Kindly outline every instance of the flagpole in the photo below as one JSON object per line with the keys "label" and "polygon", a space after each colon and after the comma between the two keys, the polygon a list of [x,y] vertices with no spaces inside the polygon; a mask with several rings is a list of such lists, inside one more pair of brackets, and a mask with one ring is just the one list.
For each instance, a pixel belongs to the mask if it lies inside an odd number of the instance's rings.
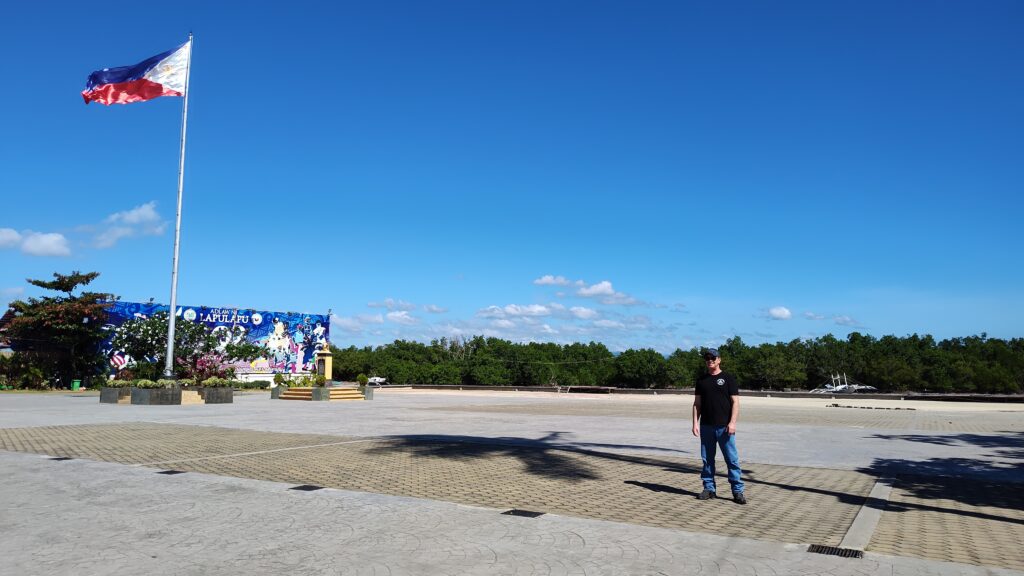
{"label": "flagpole", "polygon": [[177,282],[181,219],[186,140],[189,87],[193,36],[190,31],[188,43],[188,55],[186,67],[181,134],[179,166],[177,200],[177,207],[171,281],[171,288],[166,359],[164,374],[165,378],[173,378],[174,348],[176,312]]}

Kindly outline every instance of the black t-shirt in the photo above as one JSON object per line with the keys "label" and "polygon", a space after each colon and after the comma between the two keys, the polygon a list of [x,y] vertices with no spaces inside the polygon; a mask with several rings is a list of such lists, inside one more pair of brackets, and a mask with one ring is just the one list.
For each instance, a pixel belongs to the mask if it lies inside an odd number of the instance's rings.
{"label": "black t-shirt", "polygon": [[695,395],[701,397],[700,425],[726,426],[731,418],[732,402],[731,396],[739,396],[738,384],[732,375],[724,372],[714,375],[706,374],[697,381],[695,388]]}

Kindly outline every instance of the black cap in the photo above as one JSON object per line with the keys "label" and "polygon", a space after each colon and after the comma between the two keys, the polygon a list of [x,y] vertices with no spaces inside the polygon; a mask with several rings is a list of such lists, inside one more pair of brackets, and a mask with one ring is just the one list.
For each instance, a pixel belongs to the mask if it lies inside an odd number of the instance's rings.
{"label": "black cap", "polygon": [[713,358],[717,358],[721,356],[720,355],[718,349],[714,348],[706,348],[701,355],[705,358],[709,356]]}

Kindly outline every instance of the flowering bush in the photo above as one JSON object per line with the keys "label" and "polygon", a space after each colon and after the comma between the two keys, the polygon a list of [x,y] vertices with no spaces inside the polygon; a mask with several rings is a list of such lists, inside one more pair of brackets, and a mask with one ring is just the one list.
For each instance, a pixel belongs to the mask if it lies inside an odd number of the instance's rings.
{"label": "flowering bush", "polygon": [[[247,342],[229,344],[220,351],[218,338],[204,324],[182,320],[175,321],[175,356],[174,363],[176,375],[181,378],[191,378],[202,381],[212,377],[231,378],[234,374],[231,363],[240,360],[249,361],[267,354],[265,347]],[[131,364],[121,372],[132,370],[136,377],[158,378],[166,357],[168,316],[165,311],[148,318],[136,318],[128,321],[117,328],[111,344],[113,349],[122,352],[131,358]],[[156,371],[146,369],[148,363],[153,365]]]}
{"label": "flowering bush", "polygon": [[179,366],[191,377],[197,381],[205,381],[210,378],[232,378],[234,375],[234,369],[229,366],[228,360],[224,355],[214,352],[209,352],[198,356],[191,362],[183,358],[178,359]]}

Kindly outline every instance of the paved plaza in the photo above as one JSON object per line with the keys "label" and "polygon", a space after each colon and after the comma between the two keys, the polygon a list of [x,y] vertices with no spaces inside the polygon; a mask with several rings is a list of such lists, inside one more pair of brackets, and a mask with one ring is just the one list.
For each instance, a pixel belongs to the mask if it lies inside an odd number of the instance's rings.
{"label": "paved plaza", "polygon": [[[690,396],[624,396],[499,392],[448,392],[392,389],[367,402],[273,402],[266,393],[239,394],[229,405],[161,406],[103,405],[94,394],[0,395],[0,502],[0,574],[1020,574],[1024,565],[1024,406],[1017,404],[954,404],[848,398],[830,399],[743,398],[738,438],[750,503],[742,507],[727,499],[699,502],[699,446],[689,431]],[[811,544],[864,551],[864,558],[846,558],[807,552]],[[729,494],[723,475],[719,493]]]}

